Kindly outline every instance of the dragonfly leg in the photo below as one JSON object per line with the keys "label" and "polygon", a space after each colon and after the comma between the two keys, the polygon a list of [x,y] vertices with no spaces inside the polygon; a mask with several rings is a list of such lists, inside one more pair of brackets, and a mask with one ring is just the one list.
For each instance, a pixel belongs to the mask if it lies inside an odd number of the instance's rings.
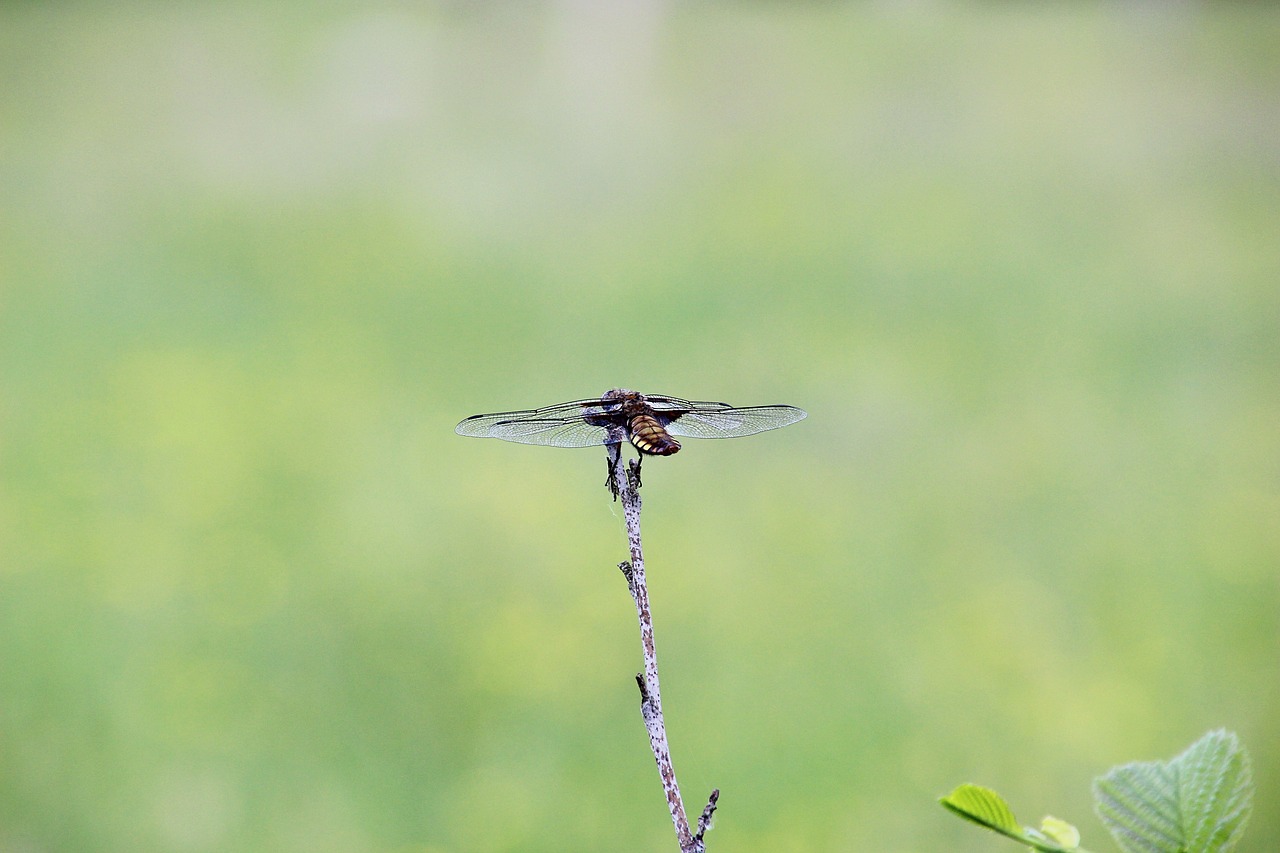
{"label": "dragonfly leg", "polygon": [[620,487],[616,477],[618,463],[620,458],[621,448],[620,444],[607,444],[606,462],[607,466],[606,486],[610,492],[614,500],[617,501],[619,497]]}

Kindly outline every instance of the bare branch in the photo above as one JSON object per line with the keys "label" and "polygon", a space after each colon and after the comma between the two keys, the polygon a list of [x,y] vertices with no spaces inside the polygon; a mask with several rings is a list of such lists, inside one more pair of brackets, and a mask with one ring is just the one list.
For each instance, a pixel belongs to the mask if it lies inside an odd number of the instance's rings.
{"label": "bare branch", "polygon": [[638,460],[625,464],[618,445],[610,445],[609,449],[610,489],[622,503],[630,550],[630,560],[618,565],[625,576],[635,604],[640,628],[644,666],[644,671],[635,675],[641,696],[641,711],[676,833],[681,853],[705,853],[704,835],[709,827],[719,794],[718,790],[714,791],[699,820],[696,836],[691,829],[680,793],[670,753],[662,711],[653,624],[651,615],[640,535],[640,466]]}

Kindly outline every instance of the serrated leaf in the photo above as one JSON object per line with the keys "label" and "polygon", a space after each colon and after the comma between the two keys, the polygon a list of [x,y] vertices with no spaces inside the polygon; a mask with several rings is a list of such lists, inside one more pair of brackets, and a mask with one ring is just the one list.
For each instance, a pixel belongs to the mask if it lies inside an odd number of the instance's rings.
{"label": "serrated leaf", "polygon": [[996,791],[977,785],[965,784],[958,787],[950,794],[940,799],[942,805],[962,817],[1011,837],[1022,840],[1024,836],[1022,828],[1014,816],[1006,801]]}
{"label": "serrated leaf", "polygon": [[1176,779],[1168,766],[1159,762],[1129,764],[1114,768],[1094,782],[1095,810],[1119,846],[1127,853],[1175,853],[1181,849],[1183,840],[1176,790]]}
{"label": "serrated leaf", "polygon": [[1096,812],[1125,853],[1225,853],[1237,844],[1251,810],[1253,789],[1249,759],[1235,735],[1220,729],[1210,732],[1170,762],[1139,762],[1116,767],[1094,782]]}
{"label": "serrated leaf", "polygon": [[1182,810],[1187,828],[1187,848],[1194,853],[1225,853],[1238,843],[1251,812],[1253,787],[1250,759],[1235,734],[1219,729],[1208,734],[1172,762],[1178,767]]}

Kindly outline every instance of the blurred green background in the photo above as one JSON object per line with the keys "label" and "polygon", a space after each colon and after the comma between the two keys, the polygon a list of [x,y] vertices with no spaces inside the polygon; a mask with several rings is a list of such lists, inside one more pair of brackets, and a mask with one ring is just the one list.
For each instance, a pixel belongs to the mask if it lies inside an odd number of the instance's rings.
{"label": "blurred green background", "polygon": [[646,547],[674,759],[692,811],[715,785],[723,791],[712,851],[989,851],[1009,845],[947,815],[934,798],[967,780],[999,788],[1027,823],[1049,812],[1080,824],[1087,848],[1114,849],[1091,811],[1090,780],[1117,762],[1173,756],[1211,727],[1235,729],[1252,753],[1260,793],[1242,851],[1275,850],[1280,815],[1280,9],[1260,5],[831,3],[49,4],[0,4],[0,850],[13,851],[672,851],[673,837],[637,707],[639,646],[633,608],[615,564],[626,555],[621,517],[603,489],[604,454],[461,439],[451,429],[465,415],[590,397],[615,386],[740,404],[793,403],[810,411],[803,424],[738,442],[698,442],[646,466]]}

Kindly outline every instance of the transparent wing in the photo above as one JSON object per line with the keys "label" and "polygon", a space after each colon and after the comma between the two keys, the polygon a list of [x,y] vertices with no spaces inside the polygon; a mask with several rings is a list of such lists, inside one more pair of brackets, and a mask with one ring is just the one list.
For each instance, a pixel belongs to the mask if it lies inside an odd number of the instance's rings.
{"label": "transparent wing", "polygon": [[691,401],[664,395],[645,395],[645,400],[656,412],[673,411],[678,411],[682,412],[696,409],[701,410],[721,410],[734,408],[727,403],[711,401]]}
{"label": "transparent wing", "polygon": [[613,441],[608,440],[610,432],[606,427],[590,424],[579,418],[571,420],[550,421],[542,420],[508,420],[495,422],[482,429],[477,425],[472,425],[464,432],[465,420],[456,430],[463,435],[497,438],[518,443],[564,447],[578,447],[599,446],[611,443],[618,443],[625,437],[621,434]]}
{"label": "transparent wing", "polygon": [[477,415],[468,418],[459,423],[454,430],[460,435],[478,437],[491,437],[520,443],[564,447],[578,447],[597,446],[620,441],[621,436],[609,441],[611,430],[603,423],[591,423],[586,419],[608,414],[610,410],[598,398],[558,404],[537,409]]}
{"label": "transparent wing", "polygon": [[[695,403],[685,412],[672,411],[669,415],[658,414],[668,432],[676,436],[699,438],[728,438],[745,436],[782,427],[799,421],[807,417],[807,413],[796,407],[780,405],[734,408],[719,404]],[[720,406],[723,408],[712,408],[708,406]]]}
{"label": "transparent wing", "polygon": [[540,408],[497,413],[475,415],[465,419],[459,426],[472,422],[508,420],[552,420],[606,412],[605,405],[599,397],[556,404]]}

